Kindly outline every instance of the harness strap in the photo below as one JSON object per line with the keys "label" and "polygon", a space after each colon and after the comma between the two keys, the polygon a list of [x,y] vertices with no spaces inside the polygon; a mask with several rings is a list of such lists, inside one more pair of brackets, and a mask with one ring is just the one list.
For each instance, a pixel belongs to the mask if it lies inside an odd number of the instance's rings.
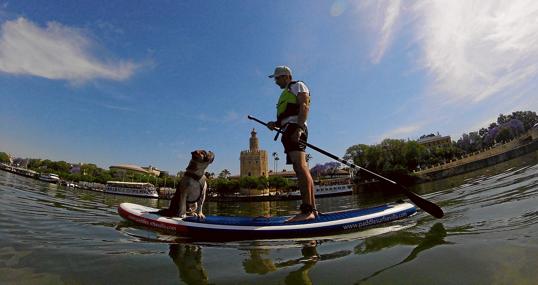
{"label": "harness strap", "polygon": [[198,197],[195,200],[191,201],[187,200],[187,203],[195,203],[199,202],[202,196],[202,194],[206,186],[206,181],[205,176],[201,176],[191,172],[185,172],[184,176],[186,176],[191,178],[199,182],[200,186],[200,189]]}
{"label": "harness strap", "polygon": [[198,181],[201,180],[202,176],[196,174],[191,172],[186,172],[185,171],[184,176],[186,176],[190,177]]}

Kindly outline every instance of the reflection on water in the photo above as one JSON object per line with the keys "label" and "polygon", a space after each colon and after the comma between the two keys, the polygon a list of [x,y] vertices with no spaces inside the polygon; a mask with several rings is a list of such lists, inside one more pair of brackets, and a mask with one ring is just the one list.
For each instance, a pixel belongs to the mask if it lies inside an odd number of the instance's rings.
{"label": "reflection on water", "polygon": [[[270,257],[271,249],[265,248],[256,248],[256,242],[250,245],[248,249],[240,249],[248,252],[246,258],[241,262],[245,273],[250,274],[265,275],[279,270],[285,268],[298,266],[298,268],[287,273],[284,279],[284,284],[315,284],[309,274],[310,270],[319,262],[332,260],[344,257],[352,253],[352,250],[339,250],[331,253],[319,254],[317,248],[319,241],[311,240],[298,243],[301,245],[300,256],[286,260],[276,262]],[[182,243],[171,244],[169,254],[178,270],[180,280],[188,284],[208,284],[212,283],[208,275],[208,271],[204,267],[202,260],[204,250],[202,246],[196,244]],[[299,251],[296,247],[293,251]]]}
{"label": "reflection on water", "polygon": [[418,245],[410,256],[415,256],[419,252],[437,245],[445,244],[444,238],[446,237],[447,233],[442,223],[435,223],[428,232],[423,235],[420,233],[406,232],[390,234],[377,237],[372,237],[363,241],[357,246],[355,248],[354,252],[357,254],[362,254],[374,252],[387,248],[400,245]]}
{"label": "reflection on water", "polygon": [[302,249],[301,248],[302,257],[297,259],[287,261],[277,264],[279,268],[291,266],[298,264],[301,264],[302,266],[296,270],[291,272],[286,276],[285,280],[285,284],[315,284],[309,275],[309,272],[314,266],[317,262],[322,262],[344,257],[352,253],[350,250],[340,250],[332,253],[324,254],[319,255],[316,248],[317,246],[317,241],[312,241],[308,243],[305,243]]}
{"label": "reflection on water", "polygon": [[169,254],[179,271],[179,276],[182,281],[188,284],[208,284],[208,275],[202,264],[202,249],[200,246],[192,244],[171,244]]}
{"label": "reflection on water", "polygon": [[[362,231],[340,235],[306,239],[205,243],[149,230],[120,219],[115,207],[123,202],[131,202],[158,208],[167,208],[169,201],[112,195],[49,184],[0,171],[0,284],[178,284],[363,284],[534,284],[538,277],[535,267],[538,261],[538,178],[538,152],[490,168],[440,181],[417,186],[414,190],[444,208],[445,218],[437,220],[421,211],[411,218]],[[300,201],[275,201],[255,203],[206,203],[206,213],[212,215],[287,215],[296,211]],[[320,211],[333,211],[373,205],[401,198],[380,189],[373,193],[360,192],[353,195],[318,199]]]}
{"label": "reflection on water", "polygon": [[377,275],[385,271],[411,261],[415,259],[420,252],[427,250],[440,245],[451,244],[443,239],[448,235],[442,223],[436,223],[431,228],[424,236],[421,236],[417,233],[405,233],[371,238],[365,241],[355,248],[355,254],[362,254],[378,251],[390,247],[401,245],[416,245],[408,256],[400,262],[381,269],[366,277],[360,280],[359,283],[364,282]]}
{"label": "reflection on water", "polygon": [[249,257],[243,261],[243,267],[246,273],[267,274],[265,273],[273,272],[277,270],[277,268],[274,263],[270,258],[264,258],[264,254],[265,255],[269,254],[270,250],[269,249],[256,248],[249,250]]}

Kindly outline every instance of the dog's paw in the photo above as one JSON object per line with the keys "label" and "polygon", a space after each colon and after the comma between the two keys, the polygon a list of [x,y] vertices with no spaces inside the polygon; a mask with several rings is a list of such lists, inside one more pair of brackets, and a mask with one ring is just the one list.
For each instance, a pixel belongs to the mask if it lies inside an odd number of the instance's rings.
{"label": "dog's paw", "polygon": [[206,217],[205,216],[203,213],[200,213],[197,215],[199,221],[200,220],[205,220]]}
{"label": "dog's paw", "polygon": [[188,216],[186,214],[182,214],[178,216],[181,218],[185,218]]}

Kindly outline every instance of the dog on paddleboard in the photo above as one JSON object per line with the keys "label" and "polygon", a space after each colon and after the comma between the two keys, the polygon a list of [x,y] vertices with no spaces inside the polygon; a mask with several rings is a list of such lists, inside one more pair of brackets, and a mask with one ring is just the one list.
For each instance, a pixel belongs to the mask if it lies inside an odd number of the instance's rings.
{"label": "dog on paddleboard", "polygon": [[191,153],[192,157],[187,167],[184,175],[177,186],[169,207],[168,209],[161,209],[158,213],[164,216],[185,218],[187,214],[196,216],[200,219],[205,219],[202,209],[206,197],[207,187],[205,172],[207,168],[214,160],[214,152],[203,150],[196,150]]}

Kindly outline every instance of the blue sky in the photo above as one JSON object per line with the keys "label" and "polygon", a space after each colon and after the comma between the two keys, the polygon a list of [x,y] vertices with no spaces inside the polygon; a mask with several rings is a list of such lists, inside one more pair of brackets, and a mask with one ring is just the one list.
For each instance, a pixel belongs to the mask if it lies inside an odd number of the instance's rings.
{"label": "blue sky", "polygon": [[[485,127],[501,113],[523,110],[538,111],[537,81],[538,64],[538,3],[534,1],[231,1],[0,1],[0,149],[18,156],[93,163],[105,168],[114,164],[152,165],[172,173],[184,169],[193,149],[210,149],[216,153],[216,160],[209,170],[218,173],[225,168],[237,175],[239,168],[239,152],[248,148],[250,129],[257,128],[261,148],[284,155],[281,144],[272,140],[274,134],[245,118],[249,114],[264,120],[273,120],[280,89],[267,77],[277,64],[291,66],[295,79],[304,80],[311,90],[312,103],[309,121],[310,142],[341,157],[349,146],[359,143],[374,144],[385,138],[417,139],[420,135],[435,132],[457,139],[464,133]],[[321,155],[311,152],[314,164],[330,161]]]}

